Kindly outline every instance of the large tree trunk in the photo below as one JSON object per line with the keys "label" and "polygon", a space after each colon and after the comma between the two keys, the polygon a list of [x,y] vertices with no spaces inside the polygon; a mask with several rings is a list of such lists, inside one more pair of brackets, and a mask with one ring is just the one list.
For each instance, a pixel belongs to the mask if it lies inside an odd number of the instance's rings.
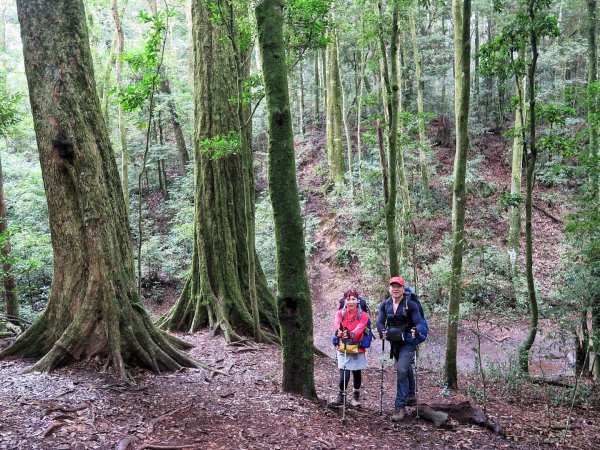
{"label": "large tree trunk", "polygon": [[44,356],[31,369],[49,371],[62,363],[99,354],[108,356],[108,360],[120,376],[127,377],[125,363],[142,365],[158,372],[162,369],[175,370],[185,366],[198,366],[195,361],[172,345],[182,343],[155,328],[139,301],[135,288],[131,239],[118,172],[96,91],[83,4],[81,0],[19,0],[17,4],[31,104],[47,201],[54,258],[54,271],[51,294],[47,308],[31,327],[0,355]]}
{"label": "large tree trunk", "polygon": [[[598,81],[597,72],[597,43],[596,38],[597,16],[597,4],[596,0],[587,0],[588,20],[588,86]],[[595,365],[591,369],[594,375],[596,381],[600,380],[600,299],[596,295],[591,301],[592,325],[592,340],[595,357],[593,359]],[[588,114],[588,120],[590,132],[590,140],[591,154],[597,166],[600,160],[600,150],[598,144],[598,120],[594,118],[598,113],[600,106],[596,102],[593,108],[590,108]],[[596,198],[596,206],[600,203],[598,200],[600,197],[600,186],[598,169],[592,172],[591,185],[592,198]],[[584,333],[585,345],[578,345],[579,352],[578,365],[582,367],[589,345],[586,335],[589,333]],[[582,327],[585,325],[587,332],[587,308],[584,309],[581,319]]]}
{"label": "large tree trunk", "polygon": [[336,193],[342,193],[344,182],[344,162],[342,136],[342,105],[341,82],[339,70],[339,64],[337,35],[334,29],[331,34],[331,41],[327,47],[327,74],[326,72],[327,95],[326,114],[327,118],[326,133],[326,142],[329,172],[329,183],[333,183]]}
{"label": "large tree trunk", "polygon": [[453,389],[458,389],[457,360],[457,338],[460,303],[462,266],[464,249],[464,225],[466,201],[466,187],[465,183],[468,146],[468,126],[470,87],[470,32],[471,0],[453,0],[453,6],[455,54],[454,72],[455,78],[455,105],[456,149],[454,165],[454,177],[452,211],[452,255],[450,287],[450,295],[448,307],[447,329],[445,359],[445,379],[447,386]]}
{"label": "large tree trunk", "polygon": [[[191,272],[179,300],[158,322],[162,328],[195,332],[205,326],[216,332],[221,330],[227,340],[241,340],[240,334],[253,335],[254,327],[251,300],[251,280],[249,276],[249,258],[253,258],[256,293],[261,323],[274,333],[278,332],[276,305],[254,251],[249,251],[248,227],[252,225],[254,218],[253,204],[248,208],[245,195],[254,191],[251,174],[243,172],[252,165],[244,162],[243,158],[250,158],[249,128],[244,126],[248,116],[242,119],[237,105],[229,99],[238,98],[238,77],[248,77],[249,66],[240,66],[240,60],[247,64],[248,58],[244,52],[237,55],[232,40],[224,23],[215,20],[207,4],[202,0],[194,0],[192,7],[194,67],[195,129],[194,135],[195,161],[195,208],[194,241]],[[215,155],[210,143],[211,139],[229,139],[234,148],[232,152],[221,156]],[[273,333],[264,332],[264,338],[274,340]]]}
{"label": "large tree trunk", "polygon": [[259,42],[261,49],[268,117],[269,141],[269,190],[273,208],[277,254],[278,304],[282,335],[283,373],[283,391],[295,392],[310,398],[316,397],[313,370],[313,328],[311,299],[306,270],[306,257],[304,235],[297,186],[292,125],[287,83],[287,71],[283,37],[283,6],[281,0],[263,0],[256,8]]}

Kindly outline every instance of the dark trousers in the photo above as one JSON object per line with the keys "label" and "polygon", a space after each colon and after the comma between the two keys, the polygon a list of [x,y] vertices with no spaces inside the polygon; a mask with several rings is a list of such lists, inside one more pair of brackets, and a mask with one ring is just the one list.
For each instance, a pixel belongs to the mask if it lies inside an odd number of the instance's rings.
{"label": "dark trousers", "polygon": [[360,389],[362,379],[362,375],[361,370],[357,370],[351,371],[349,370],[339,369],[340,375],[339,387],[340,391],[344,391],[348,387],[350,379],[350,373],[352,373],[353,379],[353,383],[354,389]]}
{"label": "dark trousers", "polygon": [[[416,348],[413,344],[403,343],[400,348],[398,355],[398,359],[396,363],[397,375],[397,390],[395,402],[395,408],[404,408],[406,405],[406,400],[409,395],[410,394],[414,396],[414,379],[412,365],[414,358]],[[411,383],[412,385],[412,393],[411,390]]]}

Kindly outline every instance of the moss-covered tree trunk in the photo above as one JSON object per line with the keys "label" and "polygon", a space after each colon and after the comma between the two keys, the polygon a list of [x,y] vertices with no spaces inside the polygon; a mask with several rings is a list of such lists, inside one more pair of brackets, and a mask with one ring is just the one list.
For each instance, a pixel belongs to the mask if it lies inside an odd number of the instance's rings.
{"label": "moss-covered tree trunk", "polygon": [[326,128],[326,143],[329,173],[329,183],[333,184],[334,188],[337,193],[342,193],[344,182],[344,162],[342,132],[343,123],[342,118],[342,89],[339,68],[338,46],[337,35],[334,29],[330,37],[331,41],[327,46],[327,67],[326,80],[327,88],[326,93],[327,97],[326,112],[327,121]]}
{"label": "moss-covered tree trunk", "polygon": [[452,254],[450,288],[450,296],[448,306],[447,329],[445,357],[445,382],[450,389],[458,389],[457,358],[457,338],[460,303],[462,266],[464,249],[464,229],[465,209],[467,200],[465,183],[468,146],[469,146],[468,133],[469,100],[470,96],[470,32],[471,0],[453,0],[452,8],[455,28],[454,32],[455,54],[454,68],[455,86],[455,105],[456,149],[454,165],[454,177],[452,211]]}
{"label": "moss-covered tree trunk", "polygon": [[21,0],[17,3],[32,112],[47,199],[54,260],[54,271],[51,294],[47,308],[28,330],[0,355],[44,356],[33,366],[32,370],[48,371],[71,360],[105,354],[119,376],[126,377],[126,364],[139,364],[158,372],[163,369],[173,370],[198,364],[174,346],[183,344],[154,327],[139,301],[135,288],[131,239],[118,172],[96,91],[83,3],[79,0]]}
{"label": "moss-covered tree trunk", "polygon": [[[525,260],[525,266],[527,285],[530,317],[528,334],[519,349],[519,365],[522,372],[529,373],[529,352],[535,341],[538,327],[538,307],[533,270],[533,235],[532,212],[534,176],[537,157],[536,136],[536,114],[535,77],[538,55],[538,38],[535,26],[530,28],[531,60],[529,64],[527,76],[529,105],[528,138],[529,145],[526,157],[526,166],[525,229],[525,244],[526,249]],[[535,23],[536,7],[535,0],[527,0],[527,10],[531,23]]]}
{"label": "moss-covered tree trunk", "polygon": [[[398,23],[399,17],[399,8],[397,1],[393,6],[390,48],[390,70],[388,66],[386,48],[383,38],[383,30],[379,29],[379,35],[381,59],[381,70],[384,82],[387,116],[387,128],[388,152],[387,165],[388,176],[387,191],[385,197],[385,212],[386,232],[388,243],[389,269],[391,276],[399,275],[399,265],[396,232],[396,209],[397,187],[397,148],[399,89],[398,51],[399,29]],[[378,5],[381,18],[383,14],[381,1]]]}
{"label": "moss-covered tree trunk", "polygon": [[[246,64],[249,60],[246,53],[236,55],[237,47],[232,43],[238,34],[229,34],[227,25],[236,23],[234,18],[224,17],[220,20],[203,0],[194,0],[192,6],[192,31],[194,51],[194,86],[195,120],[194,142],[195,156],[195,209],[194,240],[191,271],[179,300],[157,323],[164,329],[194,331],[207,327],[216,332],[220,330],[228,341],[241,339],[241,335],[253,335],[254,331],[249,271],[249,261],[254,263],[256,294],[261,324],[267,328],[263,337],[273,339],[278,330],[276,305],[254,250],[249,251],[248,226],[252,226],[254,217],[253,204],[246,205],[245,191],[254,193],[251,173],[243,173],[251,167],[243,158],[250,158],[250,142],[247,116],[242,120],[236,102],[230,100],[238,97],[238,77],[248,76],[249,66],[239,66],[241,60]],[[227,149],[224,154],[217,153],[224,145]]]}
{"label": "moss-covered tree trunk", "polygon": [[[596,0],[587,0],[588,22],[588,86],[598,81],[597,70],[597,60],[598,56],[597,47],[596,29],[597,25],[597,4]],[[591,300],[592,326],[592,347],[594,350],[594,367],[591,368],[596,381],[600,381],[600,298],[596,295]],[[588,115],[588,119],[590,134],[590,153],[597,167],[600,162],[600,150],[598,144],[598,121],[597,116],[600,109],[600,105],[594,103],[593,107],[589,108]],[[583,367],[585,358],[589,349],[589,338],[587,330],[587,304],[582,312],[580,321],[584,330],[584,343],[577,346],[577,366],[581,369]],[[591,183],[592,198],[595,199],[596,205],[600,205],[600,184],[599,180],[600,176],[599,171],[595,170],[592,174]]]}
{"label": "moss-covered tree trunk", "polygon": [[306,269],[306,258],[303,228],[297,186],[291,112],[287,84],[287,71],[283,37],[283,6],[281,0],[262,0],[256,8],[259,42],[261,49],[268,117],[269,143],[269,190],[273,208],[277,256],[278,304],[281,327],[283,366],[283,390],[289,392],[295,392],[310,398],[316,397],[313,370],[313,328],[311,299]]}

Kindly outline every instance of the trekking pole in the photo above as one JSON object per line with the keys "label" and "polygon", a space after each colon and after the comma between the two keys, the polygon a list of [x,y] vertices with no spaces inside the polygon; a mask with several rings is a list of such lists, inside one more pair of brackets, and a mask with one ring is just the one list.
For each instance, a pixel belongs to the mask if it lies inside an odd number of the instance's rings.
{"label": "trekking pole", "polygon": [[384,382],[384,361],[385,343],[385,339],[382,338],[382,343],[381,364],[381,374],[380,395],[380,415],[383,415],[383,410]]}
{"label": "trekking pole", "polygon": [[344,344],[344,354],[343,377],[343,390],[342,394],[343,402],[343,406],[341,422],[343,424],[347,423],[346,422],[346,407],[347,389],[346,376],[347,354],[347,347],[345,343]]}
{"label": "trekking pole", "polygon": [[330,379],[329,386],[327,394],[327,398],[326,409],[328,409],[330,405],[331,392],[332,388],[334,375],[338,367],[337,364],[337,350],[336,348],[336,353],[334,361],[335,361],[335,366],[332,370],[330,374]]}
{"label": "trekking pole", "polygon": [[418,420],[419,416],[419,405],[418,384],[418,348],[419,346],[417,345],[415,350],[414,357],[414,375],[415,389],[416,411],[416,417]]}

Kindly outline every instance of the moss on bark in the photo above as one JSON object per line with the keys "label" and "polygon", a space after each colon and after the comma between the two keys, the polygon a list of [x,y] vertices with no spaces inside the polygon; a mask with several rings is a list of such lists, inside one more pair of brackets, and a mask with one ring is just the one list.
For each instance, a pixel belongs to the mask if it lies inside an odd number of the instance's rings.
{"label": "moss on bark", "polygon": [[[253,202],[246,206],[245,190],[254,193],[250,164],[245,159],[251,158],[249,144],[246,109],[242,111],[230,98],[238,98],[239,78],[248,76],[247,58],[245,53],[241,54],[234,43],[236,31],[232,37],[224,22],[231,23],[227,18],[216,19],[204,1],[198,0],[192,3],[192,32],[195,58],[194,73],[195,116],[195,208],[194,245],[191,272],[181,296],[175,305],[157,322],[163,329],[193,331],[207,327],[216,332],[220,330],[227,340],[242,340],[241,335],[254,335],[254,327],[250,290],[248,239],[254,239],[253,229],[248,234],[248,227],[254,219]],[[275,301],[268,287],[257,257],[250,244],[255,268],[253,272],[260,323],[263,327],[261,338],[276,342],[279,328]],[[231,131],[239,137],[239,147],[227,155],[216,155],[207,140],[231,136]]]}
{"label": "moss on bark", "polygon": [[274,217],[277,255],[278,304],[282,341],[283,373],[283,390],[289,392],[295,392],[310,398],[316,397],[314,382],[313,337],[312,306],[306,270],[306,255],[296,176],[294,147],[283,38],[283,6],[281,0],[262,0],[256,8],[259,43],[261,51],[267,106],[269,138],[268,182]]}
{"label": "moss on bark", "polygon": [[139,302],[134,283],[133,255],[128,220],[117,168],[96,92],[83,4],[80,0],[24,1],[17,2],[24,51],[25,65],[44,184],[47,198],[54,259],[54,274],[48,307],[34,324],[0,355],[43,356],[31,369],[37,371],[49,371],[63,363],[96,355],[104,355],[120,376],[127,377],[126,364],[137,364],[157,372],[201,365],[181,351],[182,342],[166,336],[154,326]]}

